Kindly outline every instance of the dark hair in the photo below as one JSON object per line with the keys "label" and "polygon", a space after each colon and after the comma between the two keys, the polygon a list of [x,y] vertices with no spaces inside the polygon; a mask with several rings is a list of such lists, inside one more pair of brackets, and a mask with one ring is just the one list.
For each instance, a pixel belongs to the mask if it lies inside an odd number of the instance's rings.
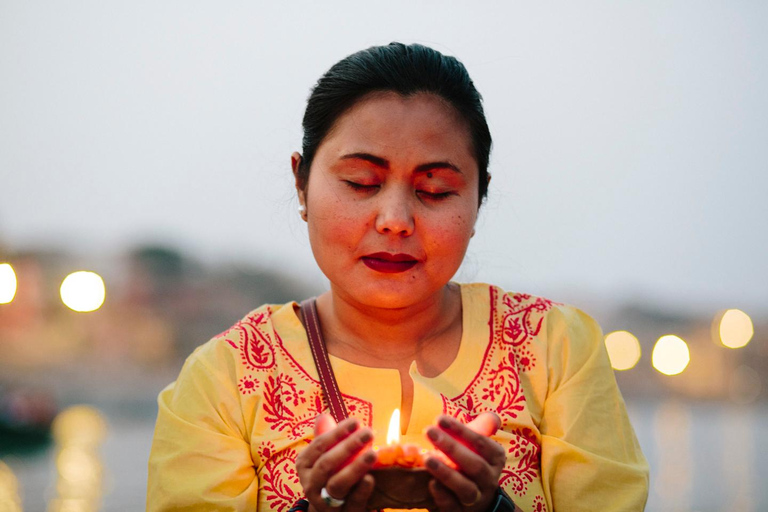
{"label": "dark hair", "polygon": [[405,97],[420,93],[430,93],[441,97],[452,105],[468,125],[479,172],[479,203],[487,196],[488,166],[492,140],[482,106],[482,97],[476,89],[464,65],[454,57],[446,56],[435,50],[418,44],[409,45],[393,42],[386,46],[376,46],[354,53],[332,66],[318,81],[311,93],[303,119],[303,153],[297,176],[302,188],[306,187],[312,162],[319,146],[339,117],[367,94],[377,91],[394,91]]}

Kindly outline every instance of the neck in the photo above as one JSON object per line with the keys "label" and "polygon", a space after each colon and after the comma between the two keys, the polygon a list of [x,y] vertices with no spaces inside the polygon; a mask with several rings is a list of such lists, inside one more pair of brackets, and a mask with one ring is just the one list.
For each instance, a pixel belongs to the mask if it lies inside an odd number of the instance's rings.
{"label": "neck", "polygon": [[459,286],[449,283],[438,293],[426,300],[405,308],[389,309],[368,306],[349,300],[332,290],[320,296],[317,303],[324,337],[330,353],[352,362],[373,366],[396,367],[419,359],[419,355],[436,340],[461,321],[461,300]]}

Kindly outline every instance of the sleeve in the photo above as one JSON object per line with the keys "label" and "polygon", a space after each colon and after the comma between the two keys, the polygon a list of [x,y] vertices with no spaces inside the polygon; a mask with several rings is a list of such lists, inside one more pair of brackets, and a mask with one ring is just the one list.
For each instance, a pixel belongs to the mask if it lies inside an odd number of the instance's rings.
{"label": "sleeve", "polygon": [[549,373],[547,397],[545,401],[540,429],[542,437],[541,452],[542,482],[547,500],[556,512],[575,511],[643,511],[648,493],[649,469],[627,415],[625,404],[617,385],[603,341],[601,329],[593,319],[579,310],[567,307],[557,307],[550,312],[547,320]]}
{"label": "sleeve", "polygon": [[176,381],[161,392],[158,398],[159,411],[149,460],[147,502],[147,511],[215,511],[256,510],[259,485],[251,452],[240,403],[233,379],[227,379],[226,372],[213,370],[222,365],[209,363],[213,343],[209,342],[190,356]]}

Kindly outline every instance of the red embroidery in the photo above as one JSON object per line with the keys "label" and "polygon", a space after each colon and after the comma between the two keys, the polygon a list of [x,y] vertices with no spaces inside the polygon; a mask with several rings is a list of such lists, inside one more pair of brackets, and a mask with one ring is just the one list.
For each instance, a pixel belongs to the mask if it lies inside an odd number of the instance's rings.
{"label": "red embroidery", "polygon": [[507,448],[510,455],[508,464],[502,472],[500,483],[519,496],[525,496],[530,483],[539,478],[540,460],[540,447],[533,431],[529,429],[513,429],[514,421],[525,408],[525,396],[521,388],[520,373],[532,370],[537,361],[531,346],[532,339],[541,332],[546,312],[554,305],[550,301],[525,294],[501,294],[499,289],[490,286],[491,317],[489,323],[489,342],[479,371],[462,393],[452,398],[442,396],[444,412],[467,423],[484,411],[495,411],[501,418],[504,430],[511,431],[514,436]]}
{"label": "red embroidery", "polygon": [[535,367],[536,360],[532,355],[530,351],[525,348],[540,331],[544,320],[544,313],[552,308],[553,302],[542,298],[537,298],[530,303],[531,296],[527,294],[508,294],[503,297],[503,303],[506,308],[502,322],[502,331],[501,342],[512,346],[519,360],[525,358],[525,363],[521,362],[517,364],[520,371],[528,372]]}
{"label": "red embroidery", "polygon": [[281,512],[288,509],[299,498],[294,488],[299,487],[299,479],[295,465],[297,453],[293,448],[276,452],[273,443],[266,443],[259,449],[259,454],[265,462],[262,474],[263,484],[261,488],[264,498],[269,504],[269,509]]}
{"label": "red embroidery", "polygon": [[520,386],[520,381],[513,354],[509,353],[498,365],[495,369],[488,371],[486,385],[482,390],[482,398],[494,404],[496,411],[503,423],[507,420],[511,420],[517,417],[517,413],[524,409],[525,399]]}
{"label": "red embroidery", "polygon": [[242,394],[246,395],[250,394],[255,391],[259,384],[258,380],[250,376],[245,376],[240,379],[238,384],[238,388]]}
{"label": "red embroidery", "polygon": [[527,372],[533,369],[536,363],[536,358],[531,351],[527,346],[523,345],[516,350],[517,356],[516,360],[517,366],[519,372]]}
{"label": "red embroidery", "polygon": [[540,447],[533,432],[528,427],[511,432],[516,436],[512,438],[507,452],[515,458],[502,470],[500,485],[506,488],[511,487],[513,492],[519,496],[523,496],[526,492],[529,483],[538,478],[540,465]]}
{"label": "red embroidery", "polygon": [[537,495],[534,500],[534,506],[533,511],[536,512],[547,512],[547,509],[546,504],[544,499],[541,495]]}
{"label": "red embroidery", "polygon": [[[309,408],[298,408],[297,405],[307,403],[304,390],[299,390],[291,377],[283,373],[279,373],[275,376],[270,375],[265,382],[263,408],[266,413],[265,422],[270,423],[273,430],[286,431],[289,438],[295,440],[303,438],[312,431],[314,418],[322,411],[321,402],[317,394],[311,399]],[[296,410],[303,411],[303,414],[296,415]]]}
{"label": "red embroidery", "polygon": [[[261,383],[254,376],[246,375],[238,381],[238,389],[244,396],[253,393],[259,385],[263,386],[263,399],[262,406],[265,413],[265,421],[270,424],[272,430],[283,432],[292,440],[307,438],[312,432],[314,420],[318,414],[329,411],[329,407],[322,396],[320,384],[295,359],[285,347],[279,335],[272,330],[269,316],[272,312],[268,309],[249,316],[221,335],[231,346],[239,351],[244,367],[251,371],[270,372]],[[358,418],[367,425],[372,425],[372,407],[370,403],[349,395],[342,394],[350,415]],[[231,340],[236,332],[239,339],[237,344]]]}

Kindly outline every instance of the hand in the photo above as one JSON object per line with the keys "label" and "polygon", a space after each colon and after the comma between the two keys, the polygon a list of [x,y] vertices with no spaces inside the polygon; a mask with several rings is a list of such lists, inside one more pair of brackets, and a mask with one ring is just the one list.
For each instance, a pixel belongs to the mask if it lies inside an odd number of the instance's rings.
{"label": "hand", "polygon": [[445,454],[459,469],[454,469],[435,457],[430,457],[426,462],[427,469],[435,478],[430,484],[430,491],[439,510],[450,511],[478,512],[487,510],[491,504],[499,485],[499,478],[506,460],[506,454],[503,448],[489,437],[495,433],[500,426],[500,419],[493,413],[488,412],[482,414],[468,424],[464,425],[456,419],[445,415],[439,417],[436,426],[428,427],[427,434],[433,445]]}
{"label": "hand", "polygon": [[[337,425],[331,416],[323,414],[317,417],[315,424],[315,438],[298,456],[296,462],[297,472],[311,510],[322,511],[364,511],[369,497],[374,487],[374,477],[368,473],[376,460],[376,455],[371,448],[373,434],[370,428],[361,428],[357,419],[348,418]],[[321,491],[324,487],[331,497],[346,501],[341,507],[329,507],[321,497]]]}

